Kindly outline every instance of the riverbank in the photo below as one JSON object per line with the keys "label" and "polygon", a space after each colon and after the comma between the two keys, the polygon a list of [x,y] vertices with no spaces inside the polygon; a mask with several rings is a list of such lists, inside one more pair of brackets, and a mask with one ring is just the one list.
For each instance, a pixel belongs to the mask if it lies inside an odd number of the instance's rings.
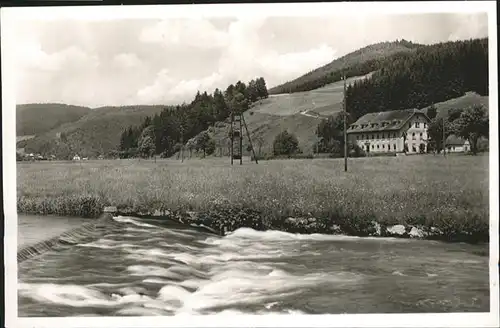
{"label": "riverbank", "polygon": [[77,164],[70,163],[18,164],[18,212],[32,214],[89,217],[98,217],[104,206],[113,205],[123,214],[138,215],[152,215],[156,214],[191,224],[207,226],[218,233],[232,231],[240,227],[249,227],[258,230],[272,229],[298,233],[343,234],[361,236],[393,236],[476,242],[489,241],[489,194],[488,155],[446,157],[425,155],[407,157],[349,159],[349,172],[343,172],[343,161],[334,159],[300,160],[279,160],[231,167],[223,159],[189,160],[182,163],[170,160],[154,162],[141,160],[100,161]]}

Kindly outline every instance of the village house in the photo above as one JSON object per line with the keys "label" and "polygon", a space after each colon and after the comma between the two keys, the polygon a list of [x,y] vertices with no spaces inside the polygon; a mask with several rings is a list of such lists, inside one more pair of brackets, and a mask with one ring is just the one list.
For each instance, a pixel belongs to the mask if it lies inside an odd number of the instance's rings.
{"label": "village house", "polygon": [[73,158],[74,161],[80,161],[81,159],[79,155],[78,157],[77,153]]}
{"label": "village house", "polygon": [[466,152],[470,151],[470,145],[468,140],[465,140],[455,135],[450,135],[446,140],[445,144],[446,146],[446,151],[452,153],[457,153]]}
{"label": "village house", "polygon": [[347,131],[349,143],[356,144],[367,153],[402,153],[415,154],[427,152],[427,148],[428,140],[427,131],[430,120],[424,112],[414,109],[409,110],[401,110],[372,113],[367,114],[358,119],[355,123],[351,124]]}

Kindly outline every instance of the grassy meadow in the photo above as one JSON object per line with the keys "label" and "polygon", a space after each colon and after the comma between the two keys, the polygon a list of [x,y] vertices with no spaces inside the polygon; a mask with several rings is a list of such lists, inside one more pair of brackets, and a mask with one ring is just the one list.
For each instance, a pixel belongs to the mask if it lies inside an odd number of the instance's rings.
{"label": "grassy meadow", "polygon": [[97,216],[106,204],[139,212],[159,210],[204,211],[217,204],[250,208],[257,211],[270,220],[278,221],[291,216],[324,218],[354,226],[363,222],[374,220],[382,224],[415,224],[437,227],[452,234],[457,231],[488,232],[489,216],[489,190],[488,155],[473,156],[449,155],[445,158],[438,155],[367,158],[349,159],[349,171],[344,173],[343,159],[283,160],[262,161],[257,165],[246,158],[242,167],[237,160],[231,168],[228,158],[198,159],[186,160],[182,163],[174,160],[127,160],[107,161],[18,163],[17,179],[18,211],[22,213],[52,214],[82,216]]}

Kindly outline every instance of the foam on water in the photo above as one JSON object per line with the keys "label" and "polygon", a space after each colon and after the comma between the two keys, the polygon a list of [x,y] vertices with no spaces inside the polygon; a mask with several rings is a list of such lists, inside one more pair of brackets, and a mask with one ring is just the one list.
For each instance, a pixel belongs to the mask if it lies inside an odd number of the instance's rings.
{"label": "foam on water", "polygon": [[127,243],[123,243],[108,239],[102,238],[98,240],[97,241],[83,244],[78,244],[75,246],[82,247],[89,247],[105,249],[124,248],[135,248],[139,246],[133,244]]}
{"label": "foam on water", "polygon": [[155,228],[156,226],[142,222],[140,222],[137,220],[131,217],[117,216],[118,217],[113,217],[113,220],[123,223],[130,223],[137,226],[144,227]]}
{"label": "foam on water", "polygon": [[[117,216],[116,221],[124,223],[123,231],[127,231],[138,238],[122,239],[120,232],[113,232],[94,242],[80,245],[76,249],[87,248],[89,261],[99,261],[93,265],[101,280],[93,283],[77,283],[86,276],[84,270],[74,271],[81,276],[63,279],[67,284],[43,282],[43,277],[30,279],[19,285],[19,296],[47,306],[62,306],[85,309],[85,316],[92,308],[109,309],[109,315],[181,315],[211,313],[215,312],[220,315],[242,313],[248,308],[251,313],[266,314],[293,314],[306,313],[304,308],[293,308],[291,304],[307,295],[328,289],[356,291],[370,285],[373,274],[364,272],[364,266],[374,265],[364,261],[375,261],[378,266],[380,253],[372,260],[373,254],[366,256],[360,250],[356,254],[365,258],[353,257],[350,267],[345,265],[346,257],[354,256],[349,251],[335,245],[334,241],[346,241],[354,247],[360,245],[349,241],[373,240],[352,237],[315,234],[311,235],[301,235],[275,231],[262,232],[243,228],[223,237],[209,236],[203,233],[191,232],[152,226],[137,219]],[[388,280],[416,279],[411,267],[404,267],[404,263],[394,264],[393,247],[388,243],[386,248],[381,248],[392,261],[385,271],[376,268],[375,273],[384,272]],[[430,273],[429,269],[420,273],[418,278],[427,281],[438,274]],[[377,238],[382,242],[393,242],[393,238]],[[57,259],[37,263],[43,266],[53,262]],[[378,251],[369,244],[368,249]],[[318,251],[318,242],[321,246],[323,251]],[[103,267],[109,271],[98,271]],[[330,299],[338,297],[332,294]]]}
{"label": "foam on water", "polygon": [[243,239],[258,240],[275,241],[298,240],[303,241],[307,240],[312,241],[321,241],[350,240],[356,241],[361,239],[368,240],[402,242],[407,242],[408,239],[395,238],[389,237],[362,237],[342,235],[312,234],[302,234],[271,230],[267,231],[259,231],[249,228],[240,228],[226,236],[227,238],[219,241],[213,240],[211,241],[215,243],[220,242],[225,242],[231,240],[239,240]]}

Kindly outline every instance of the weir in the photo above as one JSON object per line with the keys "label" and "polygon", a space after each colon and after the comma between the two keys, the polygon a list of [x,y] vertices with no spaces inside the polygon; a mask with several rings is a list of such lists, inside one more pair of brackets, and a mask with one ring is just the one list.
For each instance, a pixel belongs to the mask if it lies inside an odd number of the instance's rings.
{"label": "weir", "polygon": [[84,242],[87,242],[97,238],[108,230],[111,225],[118,225],[120,224],[113,219],[113,215],[116,211],[116,208],[108,207],[104,209],[104,214],[99,218],[83,224],[79,227],[69,230],[58,236],[24,247],[17,252],[17,259],[18,263],[25,261],[51,250],[59,250],[69,246]]}

